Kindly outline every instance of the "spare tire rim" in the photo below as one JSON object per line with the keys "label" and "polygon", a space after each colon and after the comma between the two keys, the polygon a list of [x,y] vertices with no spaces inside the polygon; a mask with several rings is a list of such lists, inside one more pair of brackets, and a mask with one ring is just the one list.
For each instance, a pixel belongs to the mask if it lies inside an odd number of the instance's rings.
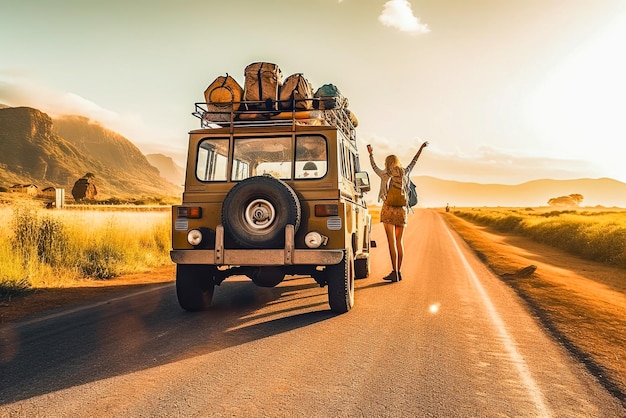
{"label": "spare tire rim", "polygon": [[264,199],[256,199],[248,204],[244,212],[244,216],[247,223],[252,229],[259,230],[267,229],[274,222],[276,215],[274,207],[270,202]]}

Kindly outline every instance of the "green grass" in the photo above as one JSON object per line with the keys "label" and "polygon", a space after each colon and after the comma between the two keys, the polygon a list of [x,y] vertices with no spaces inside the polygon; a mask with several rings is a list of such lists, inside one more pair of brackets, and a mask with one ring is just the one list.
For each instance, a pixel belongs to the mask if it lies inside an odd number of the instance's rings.
{"label": "green grass", "polygon": [[626,211],[588,211],[582,210],[576,211],[570,210],[562,211],[530,209],[484,208],[482,209],[461,209],[454,211],[455,215],[479,224],[490,227],[500,232],[510,232],[525,236],[541,243],[546,244],[585,259],[623,268],[626,268]]}
{"label": "green grass", "polygon": [[7,298],[43,287],[64,287],[78,280],[85,279],[105,280],[124,274],[142,272],[171,263],[168,251],[170,247],[170,210],[123,211],[119,210],[45,210],[34,204],[20,203],[9,206],[0,207],[0,217],[3,221],[0,228],[0,297]]}

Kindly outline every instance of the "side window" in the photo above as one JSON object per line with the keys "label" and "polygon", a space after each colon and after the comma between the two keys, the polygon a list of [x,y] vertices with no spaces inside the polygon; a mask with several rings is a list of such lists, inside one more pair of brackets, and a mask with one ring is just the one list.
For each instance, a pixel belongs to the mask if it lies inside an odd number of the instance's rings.
{"label": "side window", "polygon": [[351,181],[354,181],[354,156],[347,146],[341,146],[342,156],[342,170],[343,176]]}
{"label": "side window", "polygon": [[349,178],[354,182],[356,178],[355,179],[356,165],[356,158],[354,153],[353,152],[349,152],[350,162],[350,176]]}
{"label": "side window", "polygon": [[196,167],[196,177],[201,181],[225,181],[227,177],[228,149],[228,139],[205,139],[200,142],[197,154]]}
{"label": "side window", "polygon": [[296,179],[316,179],[324,177],[327,172],[327,146],[326,139],[321,136],[298,136],[296,139],[296,152],[295,175]]}
{"label": "side window", "polygon": [[345,156],[345,148],[342,144],[338,147],[340,152],[339,160],[341,168],[339,170],[342,176],[345,178],[347,177],[346,161]]}

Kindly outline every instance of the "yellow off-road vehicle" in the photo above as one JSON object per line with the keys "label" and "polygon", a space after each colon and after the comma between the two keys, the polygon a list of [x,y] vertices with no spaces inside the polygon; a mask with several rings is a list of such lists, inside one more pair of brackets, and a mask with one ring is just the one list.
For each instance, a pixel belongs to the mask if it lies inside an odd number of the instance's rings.
{"label": "yellow off-road vehicle", "polygon": [[278,285],[286,275],[303,275],[311,277],[321,286],[327,286],[330,310],[344,314],[354,306],[354,278],[366,278],[369,274],[370,239],[371,219],[363,196],[370,188],[368,173],[361,171],[354,122],[347,108],[280,111],[278,106],[264,107],[263,103],[230,103],[229,112],[212,112],[206,103],[196,103],[195,115],[201,120],[201,128],[190,132],[184,193],[181,204],[172,207],[172,242],[171,259],[176,265],[176,291],[181,307],[189,311],[205,310],[210,306],[215,287],[232,275],[246,275],[258,286],[271,287]]}

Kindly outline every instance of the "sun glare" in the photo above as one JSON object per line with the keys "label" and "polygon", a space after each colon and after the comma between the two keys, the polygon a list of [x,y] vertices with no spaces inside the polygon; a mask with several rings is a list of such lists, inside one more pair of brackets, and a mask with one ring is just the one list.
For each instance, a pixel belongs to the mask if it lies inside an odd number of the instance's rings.
{"label": "sun glare", "polygon": [[550,72],[542,84],[532,95],[529,108],[531,122],[548,150],[553,147],[553,151],[558,151],[563,157],[602,160],[608,165],[604,167],[618,173],[622,164],[616,153],[612,151],[614,144],[626,137],[626,126],[623,122],[623,116],[626,112],[626,105],[624,101],[626,94],[626,56],[622,53],[626,40],[626,14],[618,17],[596,35],[580,46],[578,50],[569,56]]}
{"label": "sun glare", "polygon": [[432,314],[434,314],[438,313],[440,306],[440,305],[441,304],[437,303],[429,306],[429,312]]}

